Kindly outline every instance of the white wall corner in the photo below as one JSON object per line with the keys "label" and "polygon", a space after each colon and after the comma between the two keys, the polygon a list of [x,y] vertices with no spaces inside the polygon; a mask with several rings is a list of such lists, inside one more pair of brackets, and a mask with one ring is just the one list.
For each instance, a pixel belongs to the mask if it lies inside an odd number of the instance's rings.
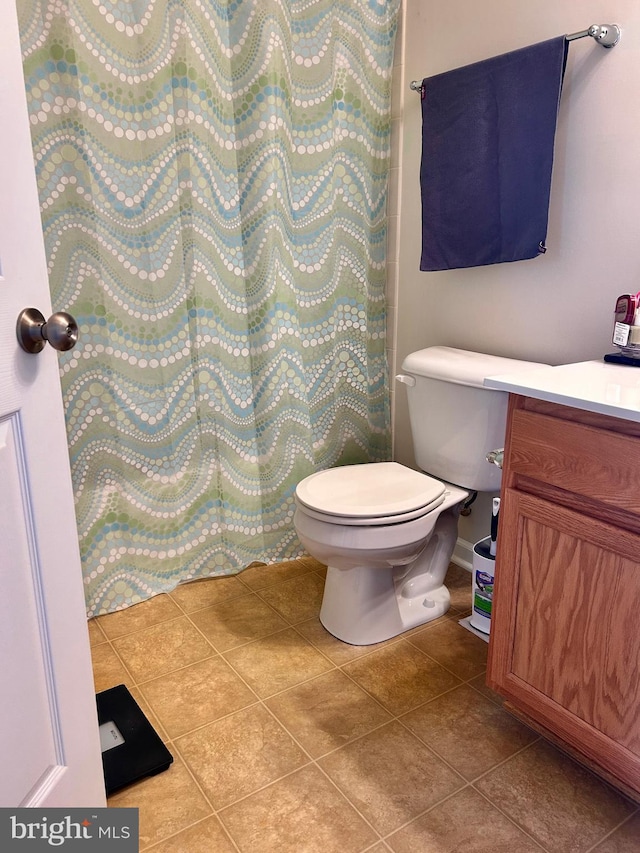
{"label": "white wall corner", "polygon": [[454,564],[472,573],[473,544],[461,538],[458,537],[451,560]]}

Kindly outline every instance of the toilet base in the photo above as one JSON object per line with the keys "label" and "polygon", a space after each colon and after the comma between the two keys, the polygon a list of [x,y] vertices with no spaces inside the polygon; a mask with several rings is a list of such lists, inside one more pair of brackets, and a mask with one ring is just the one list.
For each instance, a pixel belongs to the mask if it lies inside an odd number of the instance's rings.
{"label": "toilet base", "polygon": [[442,504],[422,516],[395,524],[349,525],[310,517],[299,504],[294,517],[295,529],[307,552],[328,566],[320,617],[321,624],[337,638],[352,645],[369,645],[381,642],[438,618],[448,611],[450,601],[449,592],[443,584],[457,537],[457,524],[461,504],[468,496],[468,491],[447,483]]}
{"label": "toilet base", "polygon": [[319,620],[329,633],[344,642],[354,645],[369,645],[381,642],[413,628],[438,618],[448,611],[450,604],[450,593],[443,584],[425,592],[418,592],[414,595],[399,594],[395,575],[398,571],[391,568],[356,567],[344,570],[329,566]]}

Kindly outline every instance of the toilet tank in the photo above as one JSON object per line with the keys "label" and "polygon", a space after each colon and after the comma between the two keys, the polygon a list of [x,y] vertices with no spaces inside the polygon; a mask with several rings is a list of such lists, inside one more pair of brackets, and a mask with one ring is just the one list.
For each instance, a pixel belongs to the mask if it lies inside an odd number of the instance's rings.
{"label": "toilet tank", "polygon": [[483,384],[485,377],[539,368],[541,364],[517,360],[441,346],[435,346],[409,354],[402,364],[403,373],[395,378],[407,385],[409,412],[415,459],[421,470],[435,477],[470,490],[492,492],[500,490],[502,470],[486,461],[487,452],[504,447],[508,396],[506,392],[485,388]]}

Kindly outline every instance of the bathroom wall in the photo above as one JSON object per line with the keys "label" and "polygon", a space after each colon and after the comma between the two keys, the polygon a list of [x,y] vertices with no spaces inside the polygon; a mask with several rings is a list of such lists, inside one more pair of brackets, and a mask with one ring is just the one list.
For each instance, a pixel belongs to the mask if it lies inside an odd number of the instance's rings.
{"label": "bathroom wall", "polygon": [[[507,0],[446,0],[405,0],[396,53],[393,122],[396,153],[392,166],[389,200],[389,352],[392,376],[399,371],[407,352],[438,344],[555,364],[600,358],[611,349],[612,307],[618,294],[640,290],[640,3],[636,0],[612,2],[539,0],[528,5]],[[546,254],[533,260],[464,270],[424,273],[419,271],[421,211],[419,189],[421,138],[420,96],[409,90],[409,82],[565,33],[585,30],[591,23],[613,23],[622,26],[622,42],[607,51],[588,38],[572,41],[559,113]],[[395,459],[414,467],[405,391],[401,385],[393,393]],[[487,533],[490,501],[486,496],[460,525],[459,560],[464,563],[466,546]]]}

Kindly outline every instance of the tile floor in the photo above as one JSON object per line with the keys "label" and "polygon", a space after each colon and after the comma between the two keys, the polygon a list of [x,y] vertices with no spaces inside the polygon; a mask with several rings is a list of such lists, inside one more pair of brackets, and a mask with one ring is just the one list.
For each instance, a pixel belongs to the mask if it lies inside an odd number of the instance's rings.
{"label": "tile floor", "polygon": [[168,771],[126,788],[110,798],[111,806],[134,806],[140,809],[141,849],[164,853],[460,853],[633,853],[640,850],[640,809],[502,711],[498,697],[484,686],[487,644],[457,624],[470,605],[470,573],[451,565],[447,582],[452,594],[452,610],[438,621],[377,646],[352,648],[325,632],[318,619],[324,579],[324,568],[310,557],[271,566],[252,566],[237,576],[194,582],[123,611],[90,621],[96,691],[126,683],[176,759]]}

